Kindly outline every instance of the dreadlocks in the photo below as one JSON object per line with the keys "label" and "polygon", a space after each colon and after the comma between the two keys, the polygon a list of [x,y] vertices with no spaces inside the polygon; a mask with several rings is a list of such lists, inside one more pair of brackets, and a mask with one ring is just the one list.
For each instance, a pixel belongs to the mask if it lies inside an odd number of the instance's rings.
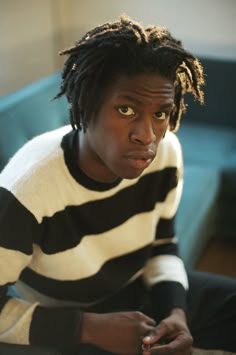
{"label": "dreadlocks", "polygon": [[155,26],[146,28],[123,15],[118,22],[109,23],[99,26],[88,32],[72,47],[61,51],[59,55],[68,55],[62,74],[62,82],[60,90],[55,99],[65,94],[70,104],[70,121],[73,129],[86,129],[90,120],[100,107],[104,91],[117,75],[122,74],[132,75],[136,74],[157,72],[173,81],[175,88],[175,110],[171,113],[170,124],[170,130],[177,130],[182,113],[185,111],[184,94],[190,92],[200,103],[204,102],[203,92],[201,88],[204,83],[203,71],[199,60],[185,50],[180,42],[172,37],[169,31],[164,28]]}

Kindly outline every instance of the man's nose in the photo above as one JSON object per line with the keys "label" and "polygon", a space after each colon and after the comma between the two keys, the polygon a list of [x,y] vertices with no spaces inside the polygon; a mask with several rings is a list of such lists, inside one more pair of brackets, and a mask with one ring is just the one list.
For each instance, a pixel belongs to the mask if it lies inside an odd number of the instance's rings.
{"label": "man's nose", "polygon": [[141,118],[137,120],[136,121],[132,128],[132,130],[130,134],[130,138],[132,142],[137,144],[148,145],[155,141],[156,137],[153,128],[153,124],[151,119],[147,118]]}

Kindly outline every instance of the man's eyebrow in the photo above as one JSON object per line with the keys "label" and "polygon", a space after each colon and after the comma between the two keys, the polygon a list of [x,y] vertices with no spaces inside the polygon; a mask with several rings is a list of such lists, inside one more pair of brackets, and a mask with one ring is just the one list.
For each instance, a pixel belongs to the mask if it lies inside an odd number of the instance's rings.
{"label": "man's eyebrow", "polygon": [[139,100],[131,96],[127,95],[120,95],[119,98],[122,99],[127,100],[133,102],[137,104],[141,104],[143,103]]}
{"label": "man's eyebrow", "polygon": [[172,108],[170,109],[174,108],[174,101],[172,101],[161,105],[160,108],[161,109],[165,109]]}

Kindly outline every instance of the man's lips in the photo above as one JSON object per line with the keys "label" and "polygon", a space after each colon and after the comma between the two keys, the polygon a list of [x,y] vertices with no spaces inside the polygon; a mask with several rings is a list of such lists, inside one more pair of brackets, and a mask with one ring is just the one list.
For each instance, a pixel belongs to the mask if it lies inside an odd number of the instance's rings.
{"label": "man's lips", "polygon": [[147,151],[134,151],[130,152],[125,156],[129,159],[142,160],[151,160],[149,159],[153,160],[155,156],[155,153],[151,150]]}
{"label": "man's lips", "polygon": [[148,167],[154,158],[155,157],[155,153],[153,151],[149,150],[150,151],[133,151],[127,154],[126,157],[129,161],[131,164],[131,166],[137,169],[144,169]]}

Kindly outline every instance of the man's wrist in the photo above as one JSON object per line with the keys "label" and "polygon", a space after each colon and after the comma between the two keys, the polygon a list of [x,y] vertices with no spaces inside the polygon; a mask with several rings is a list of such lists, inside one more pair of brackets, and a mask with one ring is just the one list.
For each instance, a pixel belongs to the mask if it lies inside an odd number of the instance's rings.
{"label": "man's wrist", "polygon": [[81,343],[88,343],[86,344],[90,343],[88,328],[89,319],[90,317],[89,313],[86,313],[86,311],[83,315],[83,322],[81,326]]}
{"label": "man's wrist", "polygon": [[82,333],[83,323],[84,313],[78,310],[77,313],[75,329],[74,337],[75,341],[76,344],[80,344],[81,342]]}
{"label": "man's wrist", "polygon": [[99,314],[87,312],[86,311],[83,315],[83,323],[81,329],[81,343],[91,344],[95,344],[96,335],[97,331],[96,327],[99,326],[99,321],[98,316],[99,318]]}
{"label": "man's wrist", "polygon": [[178,307],[174,308],[170,311],[170,315],[175,315],[179,317],[186,323],[187,321],[185,311],[181,308],[176,308]]}

